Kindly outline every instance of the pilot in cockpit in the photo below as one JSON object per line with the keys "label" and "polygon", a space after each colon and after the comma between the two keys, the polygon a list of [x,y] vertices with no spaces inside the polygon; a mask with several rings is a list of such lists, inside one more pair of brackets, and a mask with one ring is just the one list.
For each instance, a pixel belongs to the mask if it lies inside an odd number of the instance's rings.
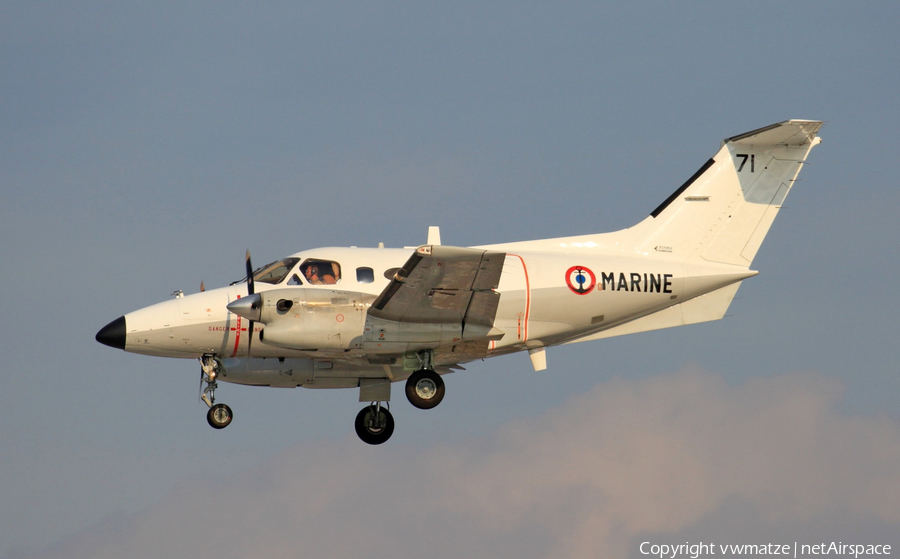
{"label": "pilot in cockpit", "polygon": [[303,266],[303,273],[310,285],[331,285],[337,283],[340,277],[339,272],[339,266],[335,263],[320,261],[312,261]]}

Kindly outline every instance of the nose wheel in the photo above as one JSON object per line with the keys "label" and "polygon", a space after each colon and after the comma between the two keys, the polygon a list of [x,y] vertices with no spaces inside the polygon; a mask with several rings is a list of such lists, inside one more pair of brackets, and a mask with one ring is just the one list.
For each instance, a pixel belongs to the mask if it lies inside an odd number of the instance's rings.
{"label": "nose wheel", "polygon": [[210,408],[207,414],[207,420],[210,426],[216,429],[222,429],[228,426],[231,422],[233,418],[233,413],[230,407],[223,403],[215,404],[215,391],[217,387],[217,378],[220,364],[215,355],[205,355],[200,359],[201,369],[200,400]]}
{"label": "nose wheel", "polygon": [[391,414],[387,408],[381,406],[381,403],[376,403],[362,409],[357,416],[355,422],[355,429],[360,439],[370,445],[378,445],[387,441],[391,436],[394,430],[394,420]]}
{"label": "nose wheel", "polygon": [[231,422],[233,418],[233,413],[230,407],[225,404],[219,403],[221,404],[216,404],[210,408],[207,414],[207,420],[210,426],[216,429],[222,429],[228,426]]}

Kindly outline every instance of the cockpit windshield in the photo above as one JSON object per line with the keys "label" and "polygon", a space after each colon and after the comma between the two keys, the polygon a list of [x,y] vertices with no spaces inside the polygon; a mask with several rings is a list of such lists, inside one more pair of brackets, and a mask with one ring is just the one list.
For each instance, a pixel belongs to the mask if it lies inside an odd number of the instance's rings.
{"label": "cockpit windshield", "polygon": [[267,265],[254,272],[253,276],[255,281],[264,283],[277,284],[281,282],[299,261],[299,259],[290,257]]}
{"label": "cockpit windshield", "polygon": [[[253,277],[255,282],[261,282],[271,284],[277,284],[281,282],[299,261],[298,258],[289,257],[266,265],[259,268],[253,272]],[[232,285],[239,283],[245,282],[246,278],[232,283]]]}

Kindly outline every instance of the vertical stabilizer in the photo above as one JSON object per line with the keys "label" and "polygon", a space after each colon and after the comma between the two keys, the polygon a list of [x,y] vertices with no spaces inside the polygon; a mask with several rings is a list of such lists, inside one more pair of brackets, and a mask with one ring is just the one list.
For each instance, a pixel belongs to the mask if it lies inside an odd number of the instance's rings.
{"label": "vertical stabilizer", "polygon": [[790,120],[726,139],[718,153],[704,164],[691,178],[631,231],[639,252],[668,252],[685,259],[749,266],[797,177],[809,152],[821,139],[816,135],[822,125],[822,121]]}

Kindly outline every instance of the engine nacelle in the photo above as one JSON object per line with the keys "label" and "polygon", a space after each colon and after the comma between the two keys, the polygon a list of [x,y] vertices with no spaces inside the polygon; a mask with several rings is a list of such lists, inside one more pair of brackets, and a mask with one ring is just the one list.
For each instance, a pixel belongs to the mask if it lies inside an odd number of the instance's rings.
{"label": "engine nacelle", "polygon": [[259,319],[265,326],[260,334],[260,338],[263,343],[279,347],[298,350],[347,349],[361,348],[367,308],[373,297],[361,293],[326,289],[295,288],[268,290],[258,294],[260,298]]}

